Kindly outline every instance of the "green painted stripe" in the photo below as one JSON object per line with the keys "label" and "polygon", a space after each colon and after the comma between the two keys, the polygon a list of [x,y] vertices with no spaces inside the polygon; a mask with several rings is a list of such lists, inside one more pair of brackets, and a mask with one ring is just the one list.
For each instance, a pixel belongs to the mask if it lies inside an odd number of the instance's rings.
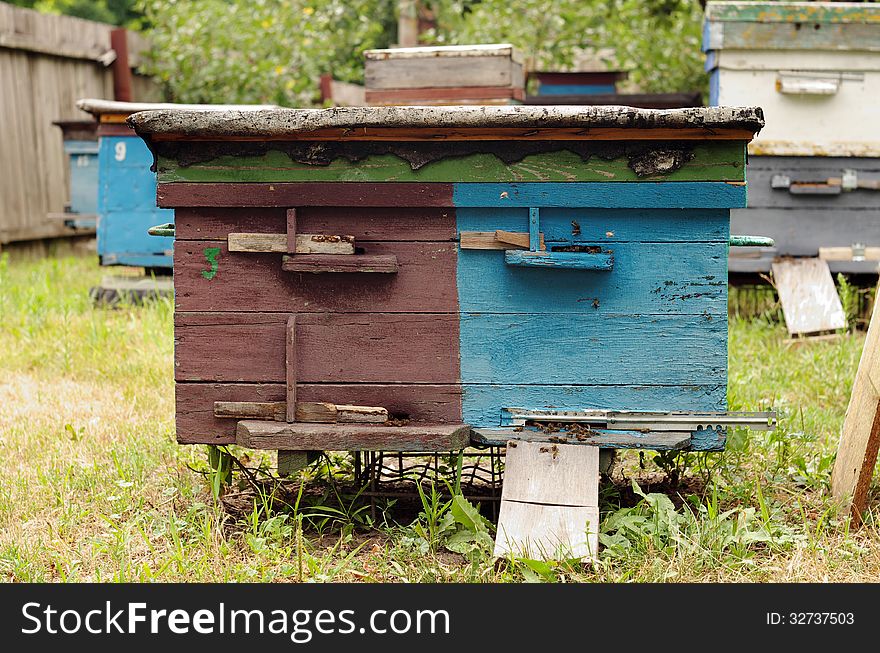
{"label": "green painted stripe", "polygon": [[576,154],[565,150],[531,155],[516,163],[507,164],[492,154],[475,154],[438,160],[413,170],[408,162],[392,154],[373,155],[356,163],[340,157],[325,166],[304,164],[291,160],[283,151],[271,150],[264,155],[247,157],[223,156],[207,162],[181,166],[175,160],[160,156],[158,166],[160,182],[373,182],[377,181],[398,182],[597,182],[666,180],[671,181],[745,181],[745,147],[741,141],[720,141],[709,145],[697,145],[694,150],[694,157],[679,169],[670,173],[639,177],[629,166],[626,156],[609,161],[595,155],[585,162]]}
{"label": "green painted stripe", "polygon": [[880,23],[880,7],[864,4],[859,5],[818,3],[736,2],[714,3],[710,2],[706,8],[706,19],[710,21],[731,21],[772,23],[777,22],[826,23]]}
{"label": "green painted stripe", "polygon": [[790,23],[721,22],[711,24],[706,34],[703,46],[704,50],[731,49],[762,50],[785,50],[880,51],[880,31],[877,24],[844,23],[828,24],[819,29],[814,29],[811,24]]}

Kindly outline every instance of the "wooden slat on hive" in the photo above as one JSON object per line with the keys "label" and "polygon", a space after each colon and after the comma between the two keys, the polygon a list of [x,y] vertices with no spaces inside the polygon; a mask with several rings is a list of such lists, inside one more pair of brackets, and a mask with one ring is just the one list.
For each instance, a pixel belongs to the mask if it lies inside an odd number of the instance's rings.
{"label": "wooden slat on hive", "polygon": [[448,152],[444,159],[439,151],[420,152],[417,145],[410,146],[408,159],[401,143],[388,144],[386,154],[374,143],[372,151],[365,151],[356,143],[335,145],[316,163],[308,143],[283,143],[259,156],[218,156],[220,144],[209,142],[191,145],[193,161],[182,165],[172,158],[159,155],[159,179],[160,183],[181,182],[232,183],[255,182],[456,182],[465,179],[469,182],[634,181],[657,179],[676,181],[745,181],[745,150],[741,142],[730,141],[710,146],[704,144],[660,143],[656,145],[666,166],[653,171],[633,166],[631,162],[650,158],[650,145],[635,147],[625,154],[602,143],[576,146],[569,143],[486,143],[480,152],[474,152],[474,144],[460,143],[456,154],[455,143],[442,143]]}
{"label": "wooden slat on hive", "polygon": [[[492,126],[478,127],[400,127],[366,126],[355,129],[345,126],[294,132],[280,130],[276,133],[261,135],[258,140],[268,142],[292,142],[372,141],[415,142],[494,141],[512,139],[527,141],[624,141],[628,142],[669,141],[737,141],[745,143],[754,137],[756,127],[719,128],[711,125],[680,127],[656,127],[636,128],[629,126],[605,127],[549,127],[535,126],[501,127]],[[194,142],[216,140],[216,136],[184,138],[180,133],[169,132],[155,132],[150,137],[153,145],[183,140]],[[224,141],[248,141],[254,139],[252,135],[232,135],[224,136]],[[434,109],[439,107],[422,107]]]}
{"label": "wooden slat on hive", "polygon": [[454,87],[411,89],[395,89],[367,90],[365,95],[367,104],[375,106],[385,106],[419,104],[454,104],[456,100],[474,100],[488,103],[504,100],[524,100],[525,92],[522,87],[474,87]]}
{"label": "wooden slat on hive", "polygon": [[[330,206],[297,208],[297,222],[299,232],[324,234],[341,232],[355,236],[355,241],[410,242],[454,240],[456,233],[455,210],[450,208],[414,207],[397,207]],[[244,210],[236,208],[181,208],[175,210],[176,240],[224,240],[231,232],[242,231],[257,233],[283,233],[286,229],[285,208],[262,208],[256,207]]]}
{"label": "wooden slat on hive", "polygon": [[711,25],[706,32],[707,37],[702,45],[704,50],[728,49],[733,50],[798,50],[802,51],[823,50],[846,50],[880,52],[880,41],[877,37],[878,27],[871,24],[847,23],[825,24],[819,29],[801,29],[801,22],[771,23],[741,22],[725,22]]}
{"label": "wooden slat on hive", "polygon": [[[540,228],[547,242],[554,244],[591,244],[609,246],[618,243],[634,242],[641,243],[693,243],[714,242],[727,243],[729,238],[728,211],[724,209],[651,209],[615,209],[574,207],[570,208],[540,208]],[[527,231],[529,221],[529,209],[525,207],[505,207],[475,208],[469,207],[456,210],[455,217],[460,231],[481,231],[490,226],[494,229],[515,232]]]}
{"label": "wooden slat on hive", "polygon": [[[297,383],[298,401],[324,401],[333,403],[384,406],[392,416],[405,417],[413,423],[461,423],[461,386],[457,384],[405,384],[401,383],[379,384]],[[284,402],[286,385],[279,383],[215,383],[177,382],[175,390],[178,440],[183,443],[204,443],[227,444],[235,441],[236,420],[214,418],[214,401]]]}
{"label": "wooden slat on hive", "polygon": [[555,443],[600,447],[609,447],[627,449],[677,450],[686,449],[691,443],[691,432],[657,432],[645,433],[637,431],[618,431],[599,429],[592,430],[589,435],[568,435],[565,431],[547,432],[538,430],[503,428],[478,428],[473,430],[472,441],[487,446],[504,446],[509,440],[532,442]]}
{"label": "wooden slat on hive", "polygon": [[[386,243],[364,242],[358,244],[369,254],[395,254],[399,267],[397,274],[333,274],[309,275],[305,284],[301,274],[283,271],[280,254],[229,253],[223,241],[180,241],[175,248],[175,298],[177,311],[324,311],[373,312],[378,307],[387,312],[458,312],[456,281],[456,244],[430,242]],[[205,249],[219,248],[218,271],[214,278],[207,280],[201,274],[206,268]]]}
{"label": "wooden slat on hive", "polygon": [[726,208],[746,206],[746,188],[743,182],[681,182],[673,183],[661,182],[634,182],[622,187],[619,182],[574,182],[566,184],[563,192],[557,183],[426,183],[404,182],[375,183],[369,182],[314,182],[242,183],[186,182],[160,183],[156,192],[159,207],[226,207],[354,206],[377,207],[387,206],[418,207],[560,207],[625,209],[638,208]]}
{"label": "wooden slat on hive", "polygon": [[[306,285],[299,274],[281,271],[281,254],[229,253],[223,241],[180,241],[175,248],[175,298],[177,311],[319,311],[374,312],[379,305],[383,311],[410,313],[428,312],[451,313],[459,311],[459,289],[467,288],[469,299],[460,306],[465,311],[541,313],[546,311],[575,313],[596,312],[679,314],[722,314],[726,309],[726,279],[719,278],[718,261],[727,258],[727,242],[681,243],[672,248],[666,243],[619,243],[614,245],[615,269],[612,275],[584,271],[511,268],[505,265],[501,252],[486,250],[464,250],[457,254],[457,243],[360,243],[368,253],[397,255],[399,266],[397,274],[312,275]],[[219,247],[217,274],[209,281],[202,274],[208,267],[204,250]],[[552,284],[556,292],[552,302],[544,289]]]}
{"label": "wooden slat on hive", "polygon": [[[459,318],[455,314],[319,313],[298,313],[296,334],[297,382],[458,383]],[[175,315],[175,375],[177,380],[245,382],[281,382],[286,379],[285,346],[287,315],[283,313],[179,313]]]}
{"label": "wooden slat on hive", "polygon": [[345,424],[282,423],[273,421],[240,420],[236,428],[236,444],[256,449],[335,450],[355,451],[359,450],[432,451],[442,451],[459,450],[469,446],[470,427],[463,424],[425,424],[396,426]]}
{"label": "wooden slat on hive", "polygon": [[[701,315],[648,316],[611,315],[594,312],[581,314],[400,314],[330,314],[298,313],[297,318],[297,382],[444,383],[491,383],[501,378],[510,383],[543,385],[586,384],[712,384],[726,381],[726,321]],[[175,316],[175,376],[178,381],[279,382],[285,380],[285,313],[180,313]],[[461,371],[456,354],[461,345]]]}
{"label": "wooden slat on hive", "polygon": [[[709,314],[726,322],[727,281],[719,262],[727,258],[727,243],[677,243],[673,248],[667,243],[646,243],[628,242],[611,245],[615,260],[613,272],[509,267],[505,264],[501,253],[489,250],[462,250],[459,254],[457,279],[460,307],[462,312],[507,313],[599,313],[622,314]],[[552,298],[545,290],[553,287]],[[547,242],[549,249],[555,244]]]}

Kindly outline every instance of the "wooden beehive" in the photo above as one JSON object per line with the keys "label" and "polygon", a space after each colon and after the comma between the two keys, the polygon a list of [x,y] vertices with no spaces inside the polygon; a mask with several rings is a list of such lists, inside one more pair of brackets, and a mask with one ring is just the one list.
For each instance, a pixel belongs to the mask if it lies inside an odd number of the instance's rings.
{"label": "wooden beehive", "polygon": [[68,157],[69,175],[68,199],[64,213],[56,215],[50,214],[54,218],[64,220],[66,226],[94,231],[96,225],[98,185],[98,141],[96,132],[97,124],[94,120],[84,120],[74,121],[66,120],[52,122],[62,131],[63,147]]}
{"label": "wooden beehive", "polygon": [[[182,443],[232,444],[282,450],[452,450],[467,445],[471,428],[503,426],[508,408],[544,409],[723,410],[727,399],[727,255],[730,208],[745,206],[745,146],[762,124],[760,109],[715,108],[659,111],[614,107],[522,107],[344,108],[317,111],[215,112],[149,111],[128,119],[157,157],[159,206],[175,210],[175,363],[178,440]],[[328,404],[380,407],[396,420],[387,424],[346,424],[326,413],[317,424],[314,410]],[[724,432],[698,431],[686,445],[698,451],[724,448]],[[637,435],[627,446],[664,448]]]}
{"label": "wooden beehive", "polygon": [[766,112],[767,126],[749,146],[749,210],[733,212],[733,230],[743,233],[757,230],[775,239],[776,247],[763,252],[731,250],[731,272],[768,272],[776,256],[826,256],[833,272],[876,273],[880,258],[875,254],[880,243],[880,83],[880,7],[862,3],[784,2],[711,2],[707,5],[703,47],[707,54],[706,68],[710,73],[710,104],[758,103]]}
{"label": "wooden beehive", "polygon": [[[173,238],[149,236],[147,230],[152,226],[173,221],[173,212],[157,208],[155,199],[156,191],[156,175],[151,169],[152,157],[148,149],[124,121],[136,111],[179,108],[202,111],[214,110],[213,105],[184,105],[161,103],[136,103],[84,98],[76,104],[80,109],[93,115],[98,123],[97,251],[102,265],[116,265],[142,267],[150,269],[171,269]],[[255,109],[268,108],[268,105],[251,107]]]}
{"label": "wooden beehive", "polygon": [[524,100],[525,79],[522,61],[511,44],[487,44],[460,46],[429,46],[365,51],[365,80],[367,104],[375,106],[392,105],[409,105],[514,104]]}

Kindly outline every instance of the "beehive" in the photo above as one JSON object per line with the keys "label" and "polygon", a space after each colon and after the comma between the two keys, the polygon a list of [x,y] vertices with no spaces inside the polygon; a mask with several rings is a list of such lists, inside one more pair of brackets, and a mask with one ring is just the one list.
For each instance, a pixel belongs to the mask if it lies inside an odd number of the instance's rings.
{"label": "beehive", "polygon": [[98,186],[98,144],[96,131],[97,125],[94,121],[57,121],[53,123],[61,129],[64,150],[68,157],[69,171],[69,180],[68,201],[65,207],[65,212],[57,217],[64,220],[66,225],[79,229],[87,229],[94,230],[96,226]]}
{"label": "beehive", "polygon": [[[660,111],[612,107],[519,107],[405,107],[278,110],[258,113],[157,111],[134,114],[129,120],[157,157],[159,206],[175,210],[175,363],[178,440],[182,443],[238,444],[281,450],[347,449],[428,450],[458,449],[467,444],[471,428],[503,425],[510,407],[537,409],[723,410],[727,401],[727,255],[730,208],[745,206],[745,146],[762,124],[760,109],[715,108]],[[382,407],[397,419],[390,424],[303,423],[298,412],[314,403]],[[695,433],[690,448],[716,451],[725,445],[722,430]],[[325,254],[327,242],[351,246],[350,253]]]}
{"label": "beehive", "polygon": [[525,75],[521,58],[511,44],[485,44],[487,45],[433,46],[371,50],[365,51],[365,83],[367,104],[376,106],[393,105],[463,105],[472,104],[487,105],[520,103],[524,98]]}
{"label": "beehive", "polygon": [[[173,221],[173,212],[156,207],[156,175],[151,169],[152,157],[148,149],[125,122],[132,113],[152,109],[186,108],[190,110],[207,111],[214,109],[213,105],[187,105],[152,103],[136,103],[89,99],[78,101],[78,108],[95,116],[98,122],[98,182],[97,205],[98,222],[97,235],[97,250],[102,265],[122,265],[166,270],[171,268],[173,239],[169,237],[151,237],[147,232],[150,227],[160,223]],[[267,108],[254,105],[253,109]]]}
{"label": "beehive", "polygon": [[710,104],[758,103],[766,112],[767,126],[749,146],[749,209],[733,213],[733,229],[744,233],[757,230],[776,239],[776,247],[757,257],[753,252],[731,251],[732,272],[768,272],[774,257],[827,255],[832,272],[876,272],[880,258],[875,247],[880,246],[880,85],[880,7],[859,3],[783,2],[710,2],[707,6],[703,45],[710,78]]}

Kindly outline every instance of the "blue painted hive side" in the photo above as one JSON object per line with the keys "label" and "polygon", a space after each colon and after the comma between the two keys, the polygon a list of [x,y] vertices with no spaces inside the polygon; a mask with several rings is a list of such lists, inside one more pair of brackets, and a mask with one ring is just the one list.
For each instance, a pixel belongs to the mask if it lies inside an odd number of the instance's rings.
{"label": "blue painted hive side", "polygon": [[98,155],[99,173],[97,249],[102,265],[139,266],[149,268],[172,268],[173,237],[156,237],[148,235],[147,230],[152,226],[173,221],[173,210],[156,208],[156,175],[151,170],[152,156],[144,142],[135,136],[101,135]]}

